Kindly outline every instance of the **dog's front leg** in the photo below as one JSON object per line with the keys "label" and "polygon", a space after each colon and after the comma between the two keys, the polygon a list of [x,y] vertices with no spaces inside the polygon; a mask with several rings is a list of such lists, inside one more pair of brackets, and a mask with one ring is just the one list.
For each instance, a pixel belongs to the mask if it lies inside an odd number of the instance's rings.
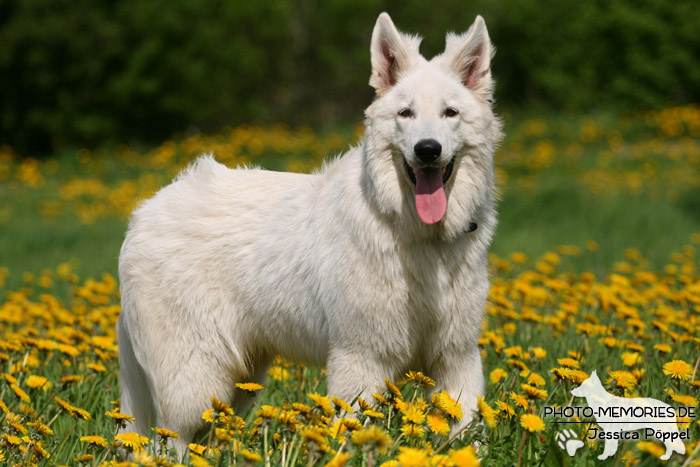
{"label": "dog's front leg", "polygon": [[435,379],[437,392],[443,389],[461,404],[463,416],[453,428],[453,432],[460,430],[466,426],[473,418],[473,413],[477,406],[477,396],[483,395],[484,382],[481,356],[476,344],[460,351],[445,350],[439,354],[428,370],[427,374]]}
{"label": "dog's front leg", "polygon": [[386,365],[356,349],[351,350],[338,348],[330,351],[326,369],[328,377],[328,395],[334,395],[349,403],[359,396],[370,404],[374,402],[371,396],[375,393],[381,393],[385,386],[385,377],[392,378],[394,371]]}

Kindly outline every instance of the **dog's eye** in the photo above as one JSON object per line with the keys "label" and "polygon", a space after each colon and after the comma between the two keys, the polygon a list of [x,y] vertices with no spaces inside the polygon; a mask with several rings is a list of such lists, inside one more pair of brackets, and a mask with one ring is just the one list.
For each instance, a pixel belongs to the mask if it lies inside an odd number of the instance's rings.
{"label": "dog's eye", "polygon": [[399,116],[403,118],[407,118],[412,116],[413,114],[410,108],[402,108],[398,113]]}
{"label": "dog's eye", "polygon": [[451,107],[448,107],[445,111],[444,115],[449,118],[456,117],[458,114],[459,116],[459,111]]}

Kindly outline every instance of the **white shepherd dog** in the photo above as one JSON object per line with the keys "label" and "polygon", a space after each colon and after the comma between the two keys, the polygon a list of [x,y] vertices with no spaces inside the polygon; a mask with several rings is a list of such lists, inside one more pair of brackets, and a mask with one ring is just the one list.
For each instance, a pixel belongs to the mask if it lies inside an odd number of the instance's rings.
{"label": "white shepherd dog", "polygon": [[242,409],[247,399],[233,383],[263,380],[269,363],[276,354],[327,368],[329,393],[351,402],[359,395],[367,400],[385,388],[385,376],[393,380],[409,369],[421,369],[460,402],[467,413],[460,426],[467,423],[483,389],[482,363],[477,345],[488,288],[487,251],[495,228],[493,152],[502,138],[501,124],[492,111],[491,44],[483,18],[479,16],[464,35],[447,34],[445,51],[428,62],[419,52],[420,38],[399,33],[387,13],[380,14],[371,37],[371,84],[378,96],[366,111],[364,141],[314,174],[280,173],[255,169],[230,169],[204,156],[133,213],[119,261],[123,310],[118,325],[122,411],[137,418],[126,430],[148,435],[153,424],[180,432],[177,448],[182,452],[204,424],[200,414],[210,407],[210,395]]}

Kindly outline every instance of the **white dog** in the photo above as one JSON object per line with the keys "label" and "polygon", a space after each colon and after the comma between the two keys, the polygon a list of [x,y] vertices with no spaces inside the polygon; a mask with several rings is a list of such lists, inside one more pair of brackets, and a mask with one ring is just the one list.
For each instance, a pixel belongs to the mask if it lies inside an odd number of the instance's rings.
{"label": "white dog", "polygon": [[606,391],[596,372],[594,370],[589,378],[582,382],[580,386],[571,390],[572,395],[585,398],[600,429],[600,434],[594,428],[592,437],[589,433],[589,438],[598,438],[604,440],[604,451],[598,456],[598,460],[604,460],[616,453],[620,438],[624,441],[629,440],[642,439],[637,430],[644,430],[645,437],[655,437],[664,443],[666,451],[659,459],[668,460],[674,451],[684,455],[686,450],[683,441],[683,434],[678,430],[675,410],[672,406],[656,399],[639,397],[621,397],[612,395]]}
{"label": "white dog", "polygon": [[492,113],[491,45],[485,24],[480,16],[464,35],[447,35],[445,52],[428,61],[419,54],[420,38],[399,33],[386,12],[378,17],[371,41],[372,84],[378,96],[366,111],[366,134],[362,143],[312,175],[228,168],[204,156],[134,212],[119,260],[123,310],[117,327],[120,347],[122,410],[137,417],[128,430],[148,434],[153,424],[179,432],[181,452],[203,424],[200,414],[210,407],[210,395],[241,408],[247,399],[233,383],[263,380],[269,361],[277,354],[327,368],[328,392],[351,402],[358,394],[367,399],[385,387],[384,378],[395,379],[408,369],[421,369],[465,406],[465,425],[484,385],[477,340],[488,290],[487,251],[495,227],[493,153],[502,136],[500,122]]}

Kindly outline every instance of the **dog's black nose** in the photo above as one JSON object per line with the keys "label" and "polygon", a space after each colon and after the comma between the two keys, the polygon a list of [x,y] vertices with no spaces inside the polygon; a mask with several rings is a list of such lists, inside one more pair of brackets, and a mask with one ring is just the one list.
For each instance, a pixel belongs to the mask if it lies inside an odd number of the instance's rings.
{"label": "dog's black nose", "polygon": [[414,147],[414,151],[419,160],[423,162],[428,163],[433,162],[440,156],[442,147],[440,143],[433,139],[423,139],[418,142]]}

